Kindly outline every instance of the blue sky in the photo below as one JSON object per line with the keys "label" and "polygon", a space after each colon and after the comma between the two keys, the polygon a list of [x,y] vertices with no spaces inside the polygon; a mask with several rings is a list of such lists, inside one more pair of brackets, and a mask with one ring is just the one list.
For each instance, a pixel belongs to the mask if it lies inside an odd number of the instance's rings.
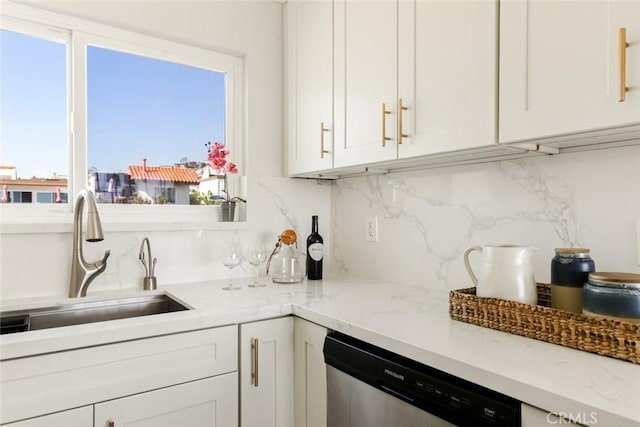
{"label": "blue sky", "polygon": [[[103,172],[126,171],[127,165],[140,164],[144,157],[149,165],[171,165],[185,158],[194,161],[206,159],[205,143],[209,141],[224,141],[224,74],[94,47],[88,47],[88,167]],[[50,176],[54,173],[67,174],[66,132],[65,51],[64,45],[4,31],[0,40],[0,164],[17,166],[20,177]]]}
{"label": "blue sky", "polygon": [[58,43],[40,41],[34,38],[17,35],[3,30],[0,34],[0,164],[17,166],[19,176],[26,178],[54,173],[65,174],[67,170],[66,91],[66,81],[65,45]]}

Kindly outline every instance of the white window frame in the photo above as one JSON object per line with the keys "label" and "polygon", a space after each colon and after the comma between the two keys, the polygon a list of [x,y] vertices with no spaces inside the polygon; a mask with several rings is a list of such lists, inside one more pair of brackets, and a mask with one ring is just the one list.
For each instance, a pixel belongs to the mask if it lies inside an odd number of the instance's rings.
{"label": "white window frame", "polygon": [[[244,131],[245,112],[244,103],[244,64],[242,58],[169,41],[23,5],[6,2],[0,10],[0,28],[68,44],[68,106],[69,128],[68,147],[69,170],[68,185],[69,202],[65,205],[21,204],[0,204],[0,234],[11,233],[71,232],[72,212],[76,194],[87,185],[87,113],[86,74],[87,46],[94,46],[182,64],[224,73],[226,81],[225,122],[225,142],[240,170],[246,165]],[[160,206],[106,205],[100,204],[99,208],[104,231],[130,231],[228,229],[247,228],[247,223],[218,221],[217,206],[164,205]],[[229,182],[231,194],[245,196],[246,186],[242,177],[230,176]],[[207,158],[203,140],[202,160]]]}

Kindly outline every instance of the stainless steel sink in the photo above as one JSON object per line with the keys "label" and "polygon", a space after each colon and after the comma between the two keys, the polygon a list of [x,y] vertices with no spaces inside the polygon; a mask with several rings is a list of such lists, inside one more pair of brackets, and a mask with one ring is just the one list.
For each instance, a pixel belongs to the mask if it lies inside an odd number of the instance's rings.
{"label": "stainless steel sink", "polygon": [[93,301],[75,301],[71,303],[29,310],[14,310],[0,313],[0,333],[4,334],[90,323],[151,315],[188,310],[190,309],[167,295],[159,294]]}

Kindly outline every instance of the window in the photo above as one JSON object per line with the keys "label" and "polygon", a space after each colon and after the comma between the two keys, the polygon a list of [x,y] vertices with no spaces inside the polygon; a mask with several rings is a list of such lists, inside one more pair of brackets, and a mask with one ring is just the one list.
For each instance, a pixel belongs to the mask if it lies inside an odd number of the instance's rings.
{"label": "window", "polygon": [[[223,142],[231,152],[233,160],[242,172],[243,148],[243,62],[240,58],[142,35],[22,5],[8,3],[1,11],[0,88],[3,126],[0,135],[0,183],[8,187],[6,199],[12,198],[12,202],[0,207],[4,222],[13,211],[16,218],[31,214],[35,221],[45,211],[51,216],[67,214],[73,208],[67,199],[84,188],[91,188],[100,202],[103,222],[125,223],[129,220],[149,223],[147,214],[168,205],[177,205],[169,213],[153,217],[168,224],[185,221],[215,222],[216,215],[198,207],[186,206],[205,199],[198,197],[202,176],[209,180],[216,175],[206,168],[207,142]],[[64,183],[57,192],[40,191],[27,197],[8,181],[27,177],[43,180],[57,179]],[[27,210],[11,211],[17,194],[23,204],[27,198],[35,204]],[[229,176],[229,191],[240,195],[238,176]],[[14,166],[15,177],[3,173],[7,166]],[[211,200],[217,201],[221,188],[213,185],[216,192]],[[26,118],[12,119],[21,111]],[[28,153],[19,158],[19,151]]]}
{"label": "window", "polygon": [[9,199],[10,204],[11,203],[32,203],[32,192],[28,191],[14,191],[10,193],[11,195]]}
{"label": "window", "polygon": [[55,195],[54,193],[42,192],[37,192],[36,195],[36,202],[39,203],[53,203],[55,199]]}
{"label": "window", "polygon": [[50,34],[40,30],[36,35],[27,35],[3,29],[0,32],[0,124],[0,165],[3,171],[11,172],[0,176],[0,180],[10,191],[16,187],[36,185],[39,180],[56,178],[68,175],[68,95],[67,43],[44,38]]}
{"label": "window", "polygon": [[219,72],[88,45],[87,52],[87,83],[88,117],[87,121],[88,161],[90,174],[112,175],[107,184],[95,179],[94,193],[99,195],[98,202],[129,204],[152,202],[156,204],[190,204],[189,193],[198,190],[199,181],[202,176],[206,154],[205,144],[209,141],[225,142],[225,74]]}

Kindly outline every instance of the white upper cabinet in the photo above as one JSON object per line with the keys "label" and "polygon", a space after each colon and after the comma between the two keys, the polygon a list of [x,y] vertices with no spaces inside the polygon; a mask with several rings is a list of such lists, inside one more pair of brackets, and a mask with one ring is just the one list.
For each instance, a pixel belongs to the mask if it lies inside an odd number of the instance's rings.
{"label": "white upper cabinet", "polygon": [[[500,95],[499,142],[511,142],[619,126],[640,122],[640,1],[601,0],[595,1],[532,1],[516,0],[500,2]],[[619,28],[626,28],[626,45],[619,38]],[[624,101],[620,101],[624,86],[630,89],[624,93]]]}
{"label": "white upper cabinet", "polygon": [[397,120],[397,67],[398,3],[392,0],[370,1],[334,0],[334,44],[335,94],[335,108],[334,167],[342,167],[394,159],[397,155],[396,124]]}
{"label": "white upper cabinet", "polygon": [[333,6],[331,1],[288,1],[287,6],[288,102],[288,170],[290,174],[330,169],[333,165],[332,158],[334,132],[333,125]]}
{"label": "white upper cabinet", "polygon": [[497,27],[498,9],[496,1],[422,0],[406,1],[399,1],[399,37],[398,52],[399,58],[398,97],[407,109],[401,112],[402,132],[406,137],[399,136],[398,157],[405,158],[497,144],[497,107],[496,103],[497,83]]}
{"label": "white upper cabinet", "polygon": [[417,0],[349,1],[335,1],[334,13],[335,117],[336,128],[334,166],[339,167],[367,164],[383,161],[408,158],[496,144],[497,30],[497,1]]}

